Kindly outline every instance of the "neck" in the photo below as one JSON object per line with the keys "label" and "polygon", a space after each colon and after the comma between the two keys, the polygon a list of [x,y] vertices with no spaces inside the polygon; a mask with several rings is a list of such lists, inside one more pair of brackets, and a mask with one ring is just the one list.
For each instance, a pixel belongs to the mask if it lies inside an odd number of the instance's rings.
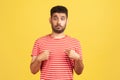
{"label": "neck", "polygon": [[56,33],[52,32],[51,34],[51,38],[52,37],[56,39],[59,39],[65,37],[65,34],[63,33]]}

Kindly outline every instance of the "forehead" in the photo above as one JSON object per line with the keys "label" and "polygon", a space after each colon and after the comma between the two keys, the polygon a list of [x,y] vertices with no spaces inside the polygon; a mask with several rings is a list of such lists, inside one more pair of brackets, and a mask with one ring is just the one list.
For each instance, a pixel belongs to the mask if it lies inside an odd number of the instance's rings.
{"label": "forehead", "polygon": [[53,12],[52,17],[66,17],[66,14],[64,13],[54,13]]}

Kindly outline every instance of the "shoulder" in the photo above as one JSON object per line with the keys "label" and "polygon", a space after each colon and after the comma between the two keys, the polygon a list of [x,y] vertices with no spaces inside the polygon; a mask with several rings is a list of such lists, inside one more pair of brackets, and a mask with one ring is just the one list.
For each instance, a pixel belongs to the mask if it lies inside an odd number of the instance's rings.
{"label": "shoulder", "polygon": [[80,41],[78,39],[67,35],[69,40],[75,42],[79,43]]}
{"label": "shoulder", "polygon": [[46,36],[42,36],[36,39],[35,42],[39,42],[46,41],[49,37],[49,35],[44,35]]}

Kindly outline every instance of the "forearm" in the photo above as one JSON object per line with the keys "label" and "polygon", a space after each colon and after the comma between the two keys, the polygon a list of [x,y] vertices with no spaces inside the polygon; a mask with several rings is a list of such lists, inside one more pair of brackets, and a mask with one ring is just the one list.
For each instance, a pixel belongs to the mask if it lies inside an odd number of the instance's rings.
{"label": "forearm", "polygon": [[75,71],[78,75],[82,73],[84,66],[83,62],[81,61],[83,60],[77,59],[79,60],[75,60],[75,64],[74,69]]}
{"label": "forearm", "polygon": [[41,62],[36,59],[35,61],[30,64],[30,68],[32,73],[35,74],[40,70]]}

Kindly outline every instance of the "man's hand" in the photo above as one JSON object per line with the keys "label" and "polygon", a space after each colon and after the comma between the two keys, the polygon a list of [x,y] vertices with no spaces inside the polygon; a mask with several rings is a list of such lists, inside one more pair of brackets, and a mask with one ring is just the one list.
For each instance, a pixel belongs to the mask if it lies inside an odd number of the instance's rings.
{"label": "man's hand", "polygon": [[79,75],[82,73],[84,66],[82,60],[80,58],[81,56],[73,50],[66,50],[65,52],[68,56],[70,58],[75,60],[74,68],[75,72]]}
{"label": "man's hand", "polygon": [[65,50],[65,52],[68,56],[70,58],[76,60],[80,59],[80,55],[73,50]]}
{"label": "man's hand", "polygon": [[47,60],[48,60],[49,56],[49,52],[50,51],[46,50],[42,52],[37,56],[33,56],[32,59],[32,61],[30,65],[30,68],[32,73],[35,74],[39,71],[42,61]]}
{"label": "man's hand", "polygon": [[48,60],[49,56],[49,51],[48,50],[44,50],[43,52],[38,55],[37,60],[41,62],[41,61]]}

